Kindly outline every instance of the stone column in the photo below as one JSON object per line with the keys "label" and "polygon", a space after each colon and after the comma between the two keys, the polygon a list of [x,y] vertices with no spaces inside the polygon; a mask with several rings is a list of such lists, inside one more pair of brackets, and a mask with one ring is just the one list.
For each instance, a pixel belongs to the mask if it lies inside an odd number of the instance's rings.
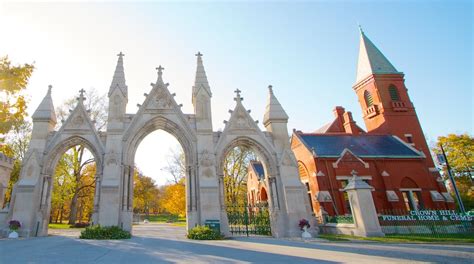
{"label": "stone column", "polygon": [[349,200],[356,229],[353,235],[367,237],[377,237],[384,236],[379,223],[371,191],[372,187],[365,182],[359,177],[357,177],[357,172],[352,171],[353,178],[352,176],[344,190],[348,193]]}

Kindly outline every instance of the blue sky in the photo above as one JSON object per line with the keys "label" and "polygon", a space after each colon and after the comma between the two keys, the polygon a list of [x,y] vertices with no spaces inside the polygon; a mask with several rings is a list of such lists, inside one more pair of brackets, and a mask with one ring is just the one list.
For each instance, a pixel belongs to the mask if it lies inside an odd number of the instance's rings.
{"label": "blue sky", "polygon": [[108,90],[119,50],[126,54],[124,61],[129,94],[128,112],[136,112],[136,105],[144,100],[143,93],[150,91],[149,83],[156,80],[155,67],[160,64],[165,67],[164,78],[187,114],[192,112],[191,93],[195,70],[195,53],[201,50],[213,95],[212,103],[214,129],[223,128],[223,120],[229,117],[227,110],[234,107],[233,91],[237,88],[241,89],[245,107],[252,110],[253,119],[262,120],[267,97],[267,86],[272,83],[276,95],[290,117],[288,127],[311,132],[333,119],[333,106],[340,105],[351,111],[359,125],[364,126],[358,101],[352,89],[355,80],[359,41],[358,24],[398,70],[405,73],[406,84],[428,141],[449,133],[473,133],[473,4],[469,1],[353,1],[274,2],[192,2],[170,3],[165,2],[136,4],[128,3],[21,4],[7,3],[0,4],[0,20],[4,37],[0,43],[0,55],[9,55],[14,62],[34,62],[37,67],[27,91],[31,96],[29,112],[32,113],[45,93],[48,84],[53,84],[53,100],[58,104],[82,88],[94,88],[105,94]]}

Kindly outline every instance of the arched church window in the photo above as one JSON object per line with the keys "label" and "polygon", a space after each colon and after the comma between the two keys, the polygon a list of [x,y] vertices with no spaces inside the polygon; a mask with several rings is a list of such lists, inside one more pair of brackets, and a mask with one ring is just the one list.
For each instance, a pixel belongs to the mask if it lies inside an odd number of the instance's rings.
{"label": "arched church window", "polygon": [[390,97],[392,101],[400,101],[400,98],[397,87],[395,85],[391,84],[388,89],[389,91]]}
{"label": "arched church window", "polygon": [[372,96],[370,92],[366,90],[365,92],[364,90],[364,99],[367,107],[369,107],[373,105],[373,100]]}

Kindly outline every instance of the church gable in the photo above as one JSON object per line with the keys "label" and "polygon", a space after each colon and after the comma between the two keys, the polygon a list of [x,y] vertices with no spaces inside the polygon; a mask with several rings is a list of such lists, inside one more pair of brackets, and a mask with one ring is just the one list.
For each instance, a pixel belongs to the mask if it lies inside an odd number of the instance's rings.
{"label": "church gable", "polygon": [[348,168],[352,170],[353,169],[367,169],[369,168],[369,164],[365,162],[360,158],[358,157],[348,149],[346,149],[348,148],[344,149],[337,161],[333,163],[333,168]]}

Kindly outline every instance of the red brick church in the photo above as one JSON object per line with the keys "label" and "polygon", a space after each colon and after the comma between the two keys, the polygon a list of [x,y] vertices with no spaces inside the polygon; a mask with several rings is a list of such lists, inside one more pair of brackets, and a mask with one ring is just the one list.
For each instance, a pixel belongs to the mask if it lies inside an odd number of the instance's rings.
{"label": "red brick church", "polygon": [[290,141],[298,162],[300,177],[307,189],[313,211],[318,215],[324,211],[331,215],[341,215],[351,213],[346,194],[343,190],[352,174],[355,173],[373,187],[372,192],[376,208],[379,213],[385,209],[417,210],[423,208],[454,208],[453,200],[447,192],[443,182],[434,164],[413,104],[410,100],[404,79],[404,74],[398,71],[361,30],[356,82],[353,87],[361,106],[366,129],[359,127],[353,119],[351,113],[338,105],[334,110],[334,120],[310,134],[295,130]]}

